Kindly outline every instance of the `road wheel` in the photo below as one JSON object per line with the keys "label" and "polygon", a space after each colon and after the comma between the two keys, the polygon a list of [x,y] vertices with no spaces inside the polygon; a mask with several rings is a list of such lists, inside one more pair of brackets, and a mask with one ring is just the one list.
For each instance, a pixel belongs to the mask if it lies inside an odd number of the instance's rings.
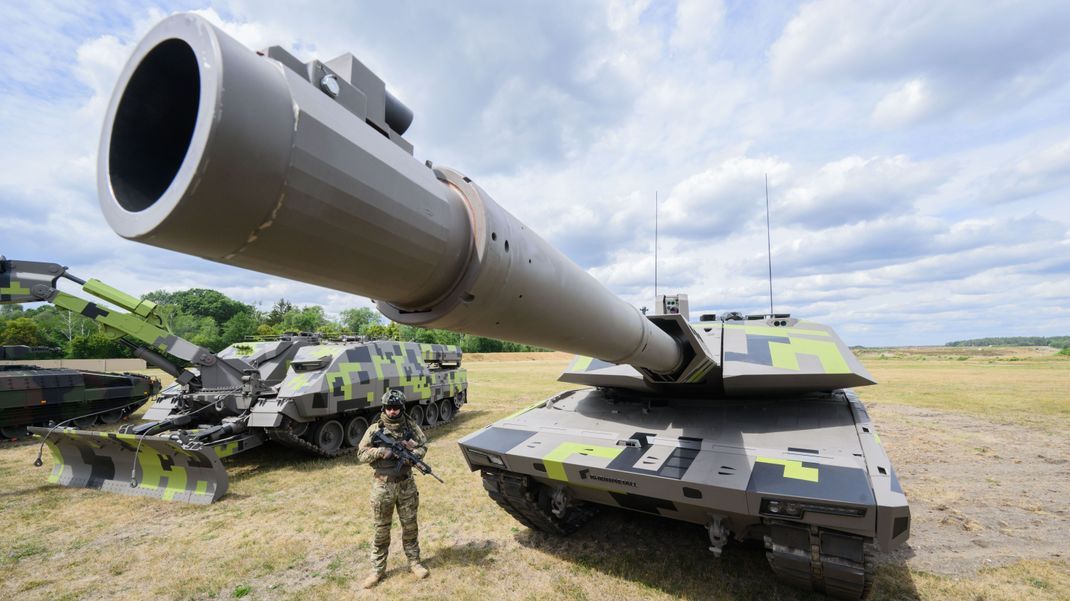
{"label": "road wheel", "polygon": [[79,428],[84,429],[89,428],[96,424],[98,420],[98,415],[88,415],[72,419],[73,423]]}
{"label": "road wheel", "polygon": [[12,440],[28,435],[25,426],[6,426],[1,428],[0,429],[0,436],[6,440]]}
{"label": "road wheel", "polygon": [[358,446],[368,427],[368,421],[364,418],[359,416],[355,416],[346,423],[345,432],[345,446],[354,447]]}
{"label": "road wheel", "polygon": [[441,422],[449,422],[453,417],[453,412],[454,406],[451,399],[445,399],[439,402],[439,418]]}
{"label": "road wheel", "polygon": [[323,452],[328,454],[336,452],[340,448],[344,438],[344,433],[342,425],[338,420],[328,420],[317,423],[312,438],[312,443]]}
{"label": "road wheel", "polygon": [[438,405],[432,402],[426,406],[425,421],[428,427],[433,427],[439,422],[439,416]]}
{"label": "road wheel", "polygon": [[414,422],[419,425],[423,424],[424,418],[424,407],[417,403],[411,406],[408,411],[410,418]]}
{"label": "road wheel", "polygon": [[109,411],[100,415],[100,421],[105,424],[112,424],[116,423],[121,420],[124,414],[124,410],[120,408],[110,411]]}

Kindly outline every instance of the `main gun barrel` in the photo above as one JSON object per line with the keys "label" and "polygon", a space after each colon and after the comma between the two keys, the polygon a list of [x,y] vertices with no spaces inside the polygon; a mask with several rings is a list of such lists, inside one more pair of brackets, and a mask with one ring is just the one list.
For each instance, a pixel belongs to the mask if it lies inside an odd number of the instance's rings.
{"label": "main gun barrel", "polygon": [[126,238],[228,264],[374,298],[383,314],[400,323],[441,328],[557,349],[670,374],[681,367],[684,355],[679,342],[612,293],[495,202],[485,191],[459,172],[418,162],[402,136],[413,115],[385,89],[384,82],[349,54],[327,62],[301,62],[276,46],[255,54],[198,16],[183,14],[166,18],[139,43],[120,77],[107,113],[100,144],[98,184],[101,205],[110,227]]}

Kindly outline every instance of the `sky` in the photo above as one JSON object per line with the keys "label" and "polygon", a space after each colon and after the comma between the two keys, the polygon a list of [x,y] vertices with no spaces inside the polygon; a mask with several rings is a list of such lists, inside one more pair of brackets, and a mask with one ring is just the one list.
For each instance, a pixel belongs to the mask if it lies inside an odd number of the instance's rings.
{"label": "sky", "polygon": [[192,10],[253,49],[281,44],[303,60],[327,60],[349,51],[376,72],[416,114],[406,138],[415,145],[415,157],[463,171],[511,212],[630,304],[653,307],[655,203],[658,217],[658,292],[687,292],[692,312],[769,311],[765,181],[768,176],[774,311],[829,324],[852,346],[915,345],[978,337],[1070,334],[1070,35],[1070,2],[816,1],[812,2],[622,1],[504,2],[465,0],[454,3],[326,1],[302,4],[272,0],[204,2],[0,2],[0,140],[0,253],[11,259],[53,261],[137,295],[159,289],[212,288],[266,310],[281,297],[301,305],[320,304],[329,314],[372,304],[364,298],[230,267],[121,239],[105,224],[96,195],[96,154],[103,117],[119,73],[140,37],[168,14]]}

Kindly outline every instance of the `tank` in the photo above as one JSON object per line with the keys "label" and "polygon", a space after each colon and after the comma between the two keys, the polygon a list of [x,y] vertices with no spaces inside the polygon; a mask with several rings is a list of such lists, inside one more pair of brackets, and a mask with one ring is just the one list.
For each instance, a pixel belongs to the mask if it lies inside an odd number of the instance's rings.
{"label": "tank", "polygon": [[160,382],[152,377],[130,373],[112,373],[62,368],[46,368],[30,363],[36,355],[45,355],[59,349],[14,345],[0,347],[0,360],[21,362],[0,364],[0,435],[9,440],[27,436],[27,426],[72,423],[81,428],[89,428],[99,423],[113,424],[134,412],[151,397],[160,391]]}
{"label": "tank", "polygon": [[384,82],[351,55],[303,63],[277,46],[253,53],[197,16],[177,15],[164,20],[139,43],[120,77],[107,112],[99,153],[98,185],[101,207],[111,228],[126,238],[228,264],[374,298],[380,311],[398,323],[445,329],[547,347],[578,355],[561,379],[582,386],[499,421],[458,441],[465,459],[502,510],[528,527],[567,535],[604,505],[655,514],[704,526],[715,558],[731,540],[756,540],[765,546],[772,571],[783,581],[843,598],[866,597],[872,585],[875,553],[895,548],[909,537],[909,508],[873,425],[852,388],[872,384],[872,378],[831,328],[787,315],[726,316],[691,323],[684,295],[662,298],[657,314],[645,315],[616,296],[498,204],[479,185],[459,171],[416,160],[404,136],[413,114],[385,90]]}
{"label": "tank", "polygon": [[[116,433],[30,429],[45,437],[55,462],[49,481],[67,486],[86,487],[116,493],[200,504],[212,503],[227,493],[228,483],[224,459],[270,442],[296,448],[316,456],[334,458],[354,452],[366,429],[380,410],[382,394],[389,389],[405,392],[409,416],[429,428],[451,420],[467,401],[467,373],[460,365],[463,353],[456,346],[386,341],[323,341],[319,335],[302,333],[234,344],[216,354],[212,364],[191,372],[201,379],[201,386],[178,380],[162,392],[143,416],[149,422],[122,428]],[[221,384],[215,365],[245,366],[234,385]]]}
{"label": "tank", "polygon": [[[418,423],[430,428],[451,420],[467,401],[467,372],[461,367],[462,353],[457,346],[389,341],[325,341],[317,334],[288,334],[274,339],[240,342],[226,348],[215,355],[222,360],[241,360],[256,369],[262,391],[251,396],[239,389],[218,387],[190,391],[177,383],[165,389],[143,417],[153,423],[166,423],[197,411],[196,428],[184,428],[186,436],[196,439],[202,430],[247,415],[243,428],[265,433],[265,440],[277,441],[327,458],[353,452],[371,421],[381,409],[381,396],[388,390],[401,390],[405,395],[407,413]],[[214,442],[217,436],[204,440]]]}

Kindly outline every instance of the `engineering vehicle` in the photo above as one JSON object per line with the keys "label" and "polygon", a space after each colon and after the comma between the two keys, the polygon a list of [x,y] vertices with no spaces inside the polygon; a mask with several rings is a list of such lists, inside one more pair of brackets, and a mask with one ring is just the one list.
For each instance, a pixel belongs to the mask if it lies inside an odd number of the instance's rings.
{"label": "engineering vehicle", "polygon": [[349,53],[327,62],[302,62],[278,46],[253,53],[199,17],[179,14],[163,20],[140,42],[120,77],[106,116],[99,152],[98,185],[101,207],[110,226],[123,237],[224,263],[375,298],[381,312],[398,323],[446,329],[558,349],[580,355],[561,379],[591,387],[565,393],[460,440],[469,467],[480,472],[488,493],[523,524],[561,534],[575,529],[599,504],[623,507],[705,525],[716,554],[730,538],[763,540],[773,571],[786,582],[848,598],[864,597],[872,585],[874,549],[892,549],[909,536],[909,509],[891,466],[860,400],[846,388],[874,382],[831,328],[780,314],[689,323],[683,296],[662,299],[660,314],[644,316],[535,234],[461,172],[415,160],[405,135],[413,113],[385,90],[384,82]]}
{"label": "engineering vehicle", "polygon": [[[27,436],[26,426],[70,422],[81,428],[88,428],[98,423],[113,424],[132,413],[160,390],[160,381],[148,376],[130,373],[112,373],[64,368],[47,368],[30,363],[0,364],[0,436],[7,441]],[[20,345],[0,346],[0,360],[25,362],[34,360],[35,355],[52,353],[58,349]]]}
{"label": "engineering vehicle", "polygon": [[[275,340],[236,343],[215,354],[169,332],[157,304],[132,297],[97,280],[83,281],[57,264],[2,259],[6,286],[0,303],[49,302],[95,320],[106,332],[132,347],[134,354],[176,378],[145,413],[148,423],[125,427],[118,432],[97,432],[67,428],[29,428],[43,436],[55,459],[50,481],[65,485],[203,504],[213,502],[227,492],[227,476],[220,460],[272,440],[326,458],[353,452],[378,409],[385,389],[403,390],[408,401],[407,410],[413,419],[431,426],[450,419],[466,401],[466,371],[460,368],[461,352],[456,346],[387,341],[331,343],[311,334],[284,335]],[[82,290],[126,310],[121,311],[57,290],[60,277],[77,283]],[[191,368],[181,368],[163,354],[188,362]]]}

